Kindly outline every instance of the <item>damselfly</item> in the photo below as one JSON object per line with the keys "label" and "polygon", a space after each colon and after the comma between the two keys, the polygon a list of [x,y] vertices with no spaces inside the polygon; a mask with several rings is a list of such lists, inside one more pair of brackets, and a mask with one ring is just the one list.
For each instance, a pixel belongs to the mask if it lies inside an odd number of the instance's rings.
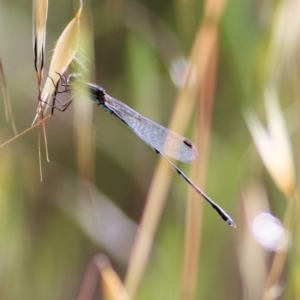
{"label": "damselfly", "polygon": [[[90,97],[97,105],[101,107],[107,112],[113,115],[129,127],[138,137],[155,150],[155,152],[163,157],[177,172],[181,177],[185,179],[192,188],[199,194],[216,210],[223,220],[227,222],[231,226],[236,227],[236,226],[232,219],[222,208],[211,199],[198,187],[175,165],[167,158],[169,157],[184,162],[191,162],[196,160],[197,156],[197,149],[189,140],[170,130],[152,121],[141,115],[125,104],[107,94],[101,86],[90,83],[84,83]],[[61,76],[60,81],[65,90],[61,92],[69,92],[74,84],[79,81],[81,77],[80,74],[70,74],[67,79],[65,76]],[[59,109],[53,104],[52,113],[54,108],[58,109],[62,111],[66,110],[72,101],[74,97],[65,104],[64,104],[56,97],[58,84],[56,86],[56,91],[53,100],[57,100],[62,105],[63,109]]]}

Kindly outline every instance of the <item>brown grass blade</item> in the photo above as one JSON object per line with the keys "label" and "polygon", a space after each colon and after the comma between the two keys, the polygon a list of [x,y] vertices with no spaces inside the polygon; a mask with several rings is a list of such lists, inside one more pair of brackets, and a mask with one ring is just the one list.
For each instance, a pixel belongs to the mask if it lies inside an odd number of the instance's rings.
{"label": "brown grass blade", "polygon": [[[208,39],[215,41],[211,44],[215,47],[211,49],[211,56],[204,80],[199,83],[200,88],[197,108],[194,138],[195,145],[201,154],[196,164],[192,166],[191,178],[194,178],[195,183],[203,188],[206,180],[207,166],[209,159],[209,151],[211,131],[212,112],[214,102],[215,86],[217,70],[218,50],[218,34],[217,30],[210,31],[204,23],[203,26],[203,39],[201,45],[206,44]],[[204,202],[199,200],[198,195],[190,191],[187,206],[184,250],[182,287],[182,299],[195,299],[196,289],[197,285],[201,239],[202,225],[202,216]]]}
{"label": "brown grass blade", "polygon": [[[207,170],[207,165],[209,158],[209,150],[211,131],[212,114],[214,102],[215,88],[217,72],[217,64],[219,49],[219,24],[226,1],[226,0],[216,2],[209,0],[205,2],[205,13],[204,20],[201,26],[201,40],[199,46],[199,54],[209,44],[211,49],[207,49],[210,54],[207,58],[207,68],[202,71],[205,75],[199,82],[199,94],[194,136],[194,141],[197,148],[201,154],[196,164],[192,166],[192,177],[197,185],[204,187]],[[201,247],[201,234],[202,236],[201,216],[204,202],[199,200],[196,194],[191,191],[189,194],[189,198],[186,216],[186,220],[183,267],[183,272],[181,292],[182,299],[195,299],[198,277],[199,260]],[[199,63],[198,70],[202,69],[202,63],[198,60]]]}
{"label": "brown grass blade", "polygon": [[3,97],[4,105],[6,120],[8,122],[10,121],[15,135],[17,135],[17,130],[13,115],[10,101],[7,88],[6,83],[3,66],[1,58],[0,59],[0,75],[1,89]]}
{"label": "brown grass blade", "polygon": [[95,260],[95,262],[101,276],[102,287],[103,291],[104,299],[107,300],[128,300],[130,299],[124,286],[117,274],[113,269],[110,263],[108,258],[104,255],[98,255]]}
{"label": "brown grass blade", "polygon": [[99,254],[94,257],[92,261],[87,268],[84,278],[77,300],[85,300],[94,299],[93,297],[96,289],[97,281],[100,275],[103,299],[108,300],[128,300],[130,299],[125,289],[123,284],[118,276],[112,267],[107,256],[103,254]]}

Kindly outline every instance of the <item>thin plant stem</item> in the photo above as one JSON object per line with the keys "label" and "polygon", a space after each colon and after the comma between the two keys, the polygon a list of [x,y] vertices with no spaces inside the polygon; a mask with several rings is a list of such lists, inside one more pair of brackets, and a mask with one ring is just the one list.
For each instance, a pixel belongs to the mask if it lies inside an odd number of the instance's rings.
{"label": "thin plant stem", "polygon": [[[274,256],[266,283],[264,294],[262,300],[270,300],[274,299],[272,291],[278,282],[283,270],[287,257],[288,251],[287,250],[283,251],[277,251]],[[295,205],[297,202],[297,196],[293,195],[288,201],[287,208],[283,220],[283,227],[289,232],[291,232],[295,219]]]}
{"label": "thin plant stem", "polygon": [[4,105],[5,109],[6,120],[11,122],[12,127],[15,135],[17,135],[17,130],[15,122],[13,115],[11,104],[9,97],[4,74],[4,71],[1,59],[0,60],[0,80],[3,97],[4,101]]}
{"label": "thin plant stem", "polygon": [[[209,155],[209,146],[210,142],[212,109],[214,96],[216,70],[217,52],[217,48],[215,48],[212,52],[211,60],[207,70],[207,74],[205,82],[200,82],[199,89],[199,100],[196,118],[195,131],[195,144],[201,154],[197,163],[193,168],[192,173],[197,185],[204,186]],[[201,222],[204,202],[200,202],[198,197],[193,193],[189,193],[190,197],[187,206],[185,237],[184,249],[183,272],[181,298],[186,300],[191,299],[195,299],[197,285],[199,262],[199,258],[201,247],[202,224]],[[217,40],[216,30],[213,33],[213,38]],[[214,45],[217,47],[217,41]]]}
{"label": "thin plant stem", "polygon": [[1,148],[9,144],[15,140],[19,138],[23,135],[30,131],[41,124],[43,122],[44,122],[49,119],[52,115],[49,115],[46,117],[45,118],[34,125],[20,133],[7,141],[1,144],[0,143],[0,148]]}
{"label": "thin plant stem", "polygon": [[294,213],[295,223],[293,237],[294,237],[293,241],[293,245],[295,245],[295,247],[293,253],[292,261],[294,262],[294,267],[292,281],[293,281],[294,295],[299,295],[300,289],[300,241],[299,237],[300,231],[300,225],[299,212],[300,214],[299,207],[299,195],[297,192],[295,196],[296,201],[295,202]]}

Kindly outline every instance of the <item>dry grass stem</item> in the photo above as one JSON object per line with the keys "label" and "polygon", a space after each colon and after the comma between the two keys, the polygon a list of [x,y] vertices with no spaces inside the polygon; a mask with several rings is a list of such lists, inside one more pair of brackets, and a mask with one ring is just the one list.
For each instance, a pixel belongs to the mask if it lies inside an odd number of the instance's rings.
{"label": "dry grass stem", "polygon": [[[268,276],[264,293],[262,300],[270,300],[277,299],[278,295],[276,294],[279,287],[278,287],[280,276],[281,276],[287,259],[288,252],[287,250],[283,251],[277,251],[274,256]],[[298,199],[292,198],[288,201],[288,205],[283,219],[283,226],[288,232],[292,232],[295,224],[296,217],[295,212],[298,210],[295,210],[295,204]]]}
{"label": "dry grass stem", "polygon": [[[203,187],[205,182],[206,172],[209,155],[209,149],[211,130],[211,121],[214,98],[218,56],[219,24],[226,1],[220,1],[217,6],[214,1],[205,1],[205,10],[204,21],[200,28],[202,34],[198,52],[201,53],[201,48],[205,47],[204,45],[209,44],[212,46],[208,60],[208,64],[206,69],[200,71],[203,65],[202,60],[198,62],[198,72],[205,74],[199,82],[199,101],[197,110],[194,137],[195,144],[201,155],[196,163],[192,168],[192,178],[197,185]],[[185,241],[184,246],[183,269],[182,287],[181,294],[181,299],[195,299],[196,294],[198,274],[201,236],[202,230],[201,221],[201,216],[203,209],[203,201],[199,201],[199,197],[190,191],[187,211],[186,216]],[[215,20],[212,24],[211,19]],[[211,16],[215,16],[213,19]]]}
{"label": "dry grass stem", "polygon": [[[81,101],[76,101],[74,104],[74,114],[73,123],[75,131],[74,133],[75,139],[75,147],[77,151],[77,166],[79,178],[84,178],[90,182],[94,182],[95,172],[96,158],[95,132],[94,105],[88,98],[88,93],[85,86],[79,84],[76,88],[76,94],[80,95]],[[80,43],[83,47],[80,47],[76,57],[81,61],[85,61],[86,55],[90,58],[86,67],[89,71],[88,75],[94,74],[93,70],[94,64],[90,60],[93,61],[94,54],[93,51],[93,29],[90,23],[87,19],[91,20],[91,16],[86,16],[81,25],[80,36]],[[82,78],[82,82],[89,82],[90,78],[83,71]],[[87,194],[84,188],[81,192],[83,198]],[[84,48],[84,53],[82,50]]]}
{"label": "dry grass stem", "polygon": [[[216,47],[212,52],[209,68],[207,70],[207,76],[205,76],[205,81],[200,83],[201,88],[199,92],[199,101],[197,107],[196,120],[194,128],[194,141],[197,148],[201,154],[196,164],[192,166],[191,177],[198,186],[204,187],[206,178],[208,159],[209,161],[209,150],[211,131],[211,127],[212,107],[213,107],[216,76],[217,58],[218,50]],[[182,290],[182,299],[195,299],[197,284],[199,263],[201,235],[202,229],[201,222],[204,202],[200,200],[198,195],[190,191],[187,206],[185,236],[183,267]],[[217,46],[218,35],[215,34],[216,46]]]}
{"label": "dry grass stem", "polygon": [[98,255],[95,259],[95,263],[98,269],[101,276],[102,287],[103,291],[104,299],[107,300],[128,300],[130,299],[124,286],[116,272],[113,269],[108,259],[105,255]]}
{"label": "dry grass stem", "polygon": [[104,300],[128,300],[130,299],[125,289],[123,284],[117,274],[113,269],[111,265],[107,256],[103,254],[98,254],[94,256],[92,262],[88,266],[81,287],[77,300],[85,300],[94,299],[94,295],[96,288],[97,283],[99,278],[100,278],[101,293]]}
{"label": "dry grass stem", "polygon": [[3,97],[4,105],[6,120],[8,122],[10,121],[15,135],[17,135],[17,130],[13,115],[10,101],[6,84],[5,76],[1,58],[0,59],[0,75],[1,89]]}
{"label": "dry grass stem", "polygon": [[[256,181],[254,182],[247,182],[245,186],[242,189],[241,198],[242,202],[239,217],[240,225],[238,229],[238,238],[237,249],[241,282],[243,287],[244,299],[261,299],[267,278],[269,265],[269,257],[272,255],[261,245],[266,245],[259,242],[258,233],[261,233],[266,226],[260,226],[258,230],[254,230],[254,225],[258,218],[264,215],[270,216],[270,207],[267,192],[262,184]],[[253,266],[255,265],[260,266],[259,273]],[[263,239],[264,243],[267,239]]]}
{"label": "dry grass stem", "polygon": [[15,140],[19,138],[23,135],[34,129],[34,128],[38,126],[44,121],[48,120],[51,116],[50,114],[49,116],[45,117],[45,118],[29,128],[22,132],[17,135],[16,136],[1,144],[0,143],[0,148],[1,148],[9,144]]}

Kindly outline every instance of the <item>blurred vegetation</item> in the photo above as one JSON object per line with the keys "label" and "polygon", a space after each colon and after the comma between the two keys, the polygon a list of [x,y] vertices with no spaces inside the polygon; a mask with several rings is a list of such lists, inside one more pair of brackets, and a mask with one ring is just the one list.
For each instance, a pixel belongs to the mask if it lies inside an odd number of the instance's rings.
{"label": "blurred vegetation", "polygon": [[[43,137],[41,144],[43,182],[39,182],[38,131],[42,136],[42,127],[36,128],[0,149],[0,299],[77,299],[86,269],[96,254],[105,253],[122,281],[125,276],[131,250],[142,215],[158,156],[122,124],[89,101],[78,97],[65,113],[57,112],[46,124],[50,163],[46,161]],[[194,299],[262,299],[275,252],[264,248],[254,239],[252,229],[254,217],[262,212],[271,212],[282,221],[286,210],[285,196],[281,194],[265,169],[254,147],[242,113],[248,107],[254,108],[264,121],[263,91],[271,84],[276,86],[294,150],[297,145],[298,122],[297,117],[299,37],[298,1],[276,1],[245,1],[233,0],[226,3],[219,28],[214,103],[211,124],[209,153],[206,157],[205,183],[200,187],[232,216],[238,226],[235,230],[226,225],[206,202],[203,213],[199,215],[201,226],[201,240],[198,265],[198,274]],[[108,93],[158,123],[167,126],[180,88],[172,79],[172,69],[180,59],[188,59],[198,31],[204,19],[204,1],[172,1],[126,0],[94,1],[83,2],[82,22],[83,42],[80,49],[80,61],[89,68],[88,79],[103,86]],[[18,133],[30,127],[36,111],[38,93],[33,59],[32,40],[32,3],[28,1],[0,1],[0,54]],[[174,176],[156,234],[153,248],[136,299],[186,299],[182,293],[182,279],[187,201],[190,188],[179,176]],[[49,1],[46,43],[45,80],[55,42],[78,8],[78,1]],[[300,269],[297,240],[292,248],[285,250],[288,257],[272,292],[282,299],[297,299]],[[4,104],[0,102],[0,144],[14,136],[11,125],[5,121]],[[184,136],[193,141],[194,124],[196,109]],[[104,299],[99,284],[93,299]],[[178,163],[179,167],[188,174],[190,166]],[[70,68],[77,71],[81,67],[74,63]],[[62,101],[66,101],[70,95],[62,95]],[[291,239],[297,236],[293,230]],[[190,99],[185,99],[187,107]]]}

